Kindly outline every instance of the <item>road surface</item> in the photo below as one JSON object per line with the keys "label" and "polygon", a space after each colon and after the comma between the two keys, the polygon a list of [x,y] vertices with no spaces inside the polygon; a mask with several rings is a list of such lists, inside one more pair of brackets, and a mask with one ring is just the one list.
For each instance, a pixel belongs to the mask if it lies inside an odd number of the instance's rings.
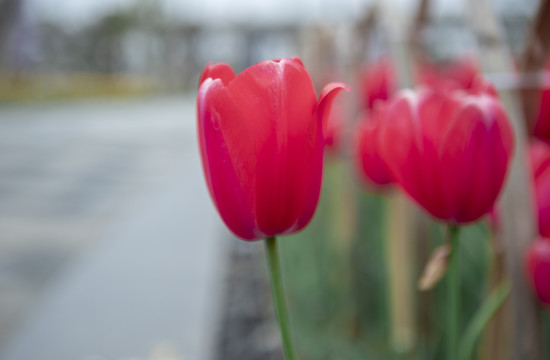
{"label": "road surface", "polygon": [[220,221],[209,199],[201,173],[196,141],[194,101],[191,97],[175,97],[0,106],[0,360],[45,360],[160,359],[209,360],[213,345],[226,247],[230,237]]}

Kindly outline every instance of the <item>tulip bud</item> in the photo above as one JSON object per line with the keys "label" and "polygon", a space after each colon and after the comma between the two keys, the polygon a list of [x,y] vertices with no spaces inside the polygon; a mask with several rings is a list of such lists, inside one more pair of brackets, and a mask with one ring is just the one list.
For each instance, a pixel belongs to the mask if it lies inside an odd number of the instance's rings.
{"label": "tulip bud", "polygon": [[385,57],[365,65],[362,70],[360,76],[360,88],[361,102],[364,109],[373,109],[376,101],[387,101],[395,90],[396,82],[394,69],[390,59]]}
{"label": "tulip bud", "polygon": [[323,119],[327,116],[334,95],[343,89],[349,89],[346,84],[329,83],[317,100],[311,79],[299,58],[264,61],[252,66],[235,76],[227,64],[208,65],[203,72],[197,101],[198,134],[203,169],[209,191],[214,203],[224,222],[235,235],[246,240],[255,240],[299,231],[310,221],[316,208],[320,191],[322,173],[324,140],[322,132]]}
{"label": "tulip bud", "polygon": [[393,183],[394,181],[389,168],[380,153],[380,141],[379,137],[380,133],[380,129],[384,120],[385,111],[384,104],[378,103],[373,110],[368,114],[364,114],[359,122],[355,140],[355,162],[357,171],[364,183],[368,187],[382,187]]}
{"label": "tulip bud", "polygon": [[416,67],[416,80],[418,84],[424,85],[440,91],[450,91],[458,89],[467,90],[472,88],[475,78],[479,75],[479,70],[475,61],[473,58],[467,56],[454,59],[442,65],[433,63],[425,60],[419,62]]}
{"label": "tulip bud", "polygon": [[542,302],[547,305],[550,305],[550,239],[546,238],[540,238],[531,244],[528,250],[526,258],[526,267],[528,279],[538,298]]}

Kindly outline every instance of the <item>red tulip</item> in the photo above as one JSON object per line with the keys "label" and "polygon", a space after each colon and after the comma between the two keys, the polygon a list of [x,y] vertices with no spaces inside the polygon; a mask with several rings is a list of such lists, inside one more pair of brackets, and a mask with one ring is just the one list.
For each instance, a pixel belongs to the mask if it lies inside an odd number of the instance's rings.
{"label": "red tulip", "polygon": [[392,175],[385,161],[381,156],[380,151],[380,140],[379,138],[381,125],[384,120],[385,111],[384,104],[378,103],[373,110],[368,115],[364,114],[358,126],[355,142],[355,156],[357,168],[361,178],[368,187],[378,187],[390,184],[394,182]]}
{"label": "red tulip", "polygon": [[543,139],[550,140],[550,87],[546,87],[541,90],[539,97],[539,110],[537,119],[535,125],[534,131],[534,135],[538,137]]}
{"label": "red tulip", "polygon": [[[345,84],[333,83],[326,86],[317,100],[311,79],[299,58],[261,62],[248,68],[237,76],[215,77],[230,74],[229,66],[224,64],[208,65],[204,71],[205,79],[200,86],[197,100],[198,114],[198,133],[203,169],[210,194],[224,222],[235,235],[246,240],[255,240],[282,234],[289,234],[301,230],[312,218],[319,197],[322,173],[324,141],[322,131],[323,117],[327,116],[334,96],[342,89],[349,89]],[[225,69],[217,73],[212,69]]]}
{"label": "red tulip", "polygon": [[534,184],[536,209],[538,216],[539,233],[544,237],[550,237],[550,145],[540,140],[535,140],[530,144],[529,153],[530,161]]}
{"label": "red tulip", "polygon": [[450,91],[458,89],[468,90],[473,87],[475,78],[479,74],[479,70],[475,61],[472,57],[467,56],[454,59],[442,65],[433,63],[429,61],[424,60],[418,63],[416,69],[416,73],[417,83],[442,91]]}
{"label": "red tulip", "polygon": [[333,153],[337,153],[342,143],[343,134],[345,129],[346,109],[342,100],[342,98],[336,98],[332,105],[329,116],[324,117],[323,128],[326,149]]}
{"label": "red tulip", "polygon": [[409,196],[436,218],[455,224],[466,223],[475,221],[491,209],[502,187],[513,148],[513,132],[501,103],[487,85],[480,83],[470,94],[460,91],[444,93],[426,89],[402,92],[392,101],[388,105],[384,123],[381,130],[381,152],[397,182]]}
{"label": "red tulip", "polygon": [[540,238],[531,244],[528,250],[526,258],[526,267],[528,279],[536,294],[540,301],[547,305],[550,305],[550,239],[546,238]]}
{"label": "red tulip", "polygon": [[360,75],[360,87],[362,103],[364,109],[373,109],[375,102],[380,101],[387,101],[395,90],[395,75],[392,63],[388,58],[381,58],[376,61],[365,65]]}
{"label": "red tulip", "polygon": [[539,95],[539,109],[534,129],[534,135],[538,137],[543,139],[550,140],[550,87],[549,83],[550,75],[550,60],[546,66],[546,76],[545,84],[540,90]]}

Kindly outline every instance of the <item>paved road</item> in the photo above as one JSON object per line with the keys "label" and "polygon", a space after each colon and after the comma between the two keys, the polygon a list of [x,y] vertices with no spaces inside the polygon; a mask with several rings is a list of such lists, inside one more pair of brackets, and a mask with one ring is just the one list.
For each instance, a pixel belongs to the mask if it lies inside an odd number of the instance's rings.
{"label": "paved road", "polygon": [[200,170],[195,134],[194,102],[189,97],[118,101],[97,101],[2,107],[0,113],[0,360],[162,359],[204,360],[210,357],[228,234],[221,224],[208,198]]}

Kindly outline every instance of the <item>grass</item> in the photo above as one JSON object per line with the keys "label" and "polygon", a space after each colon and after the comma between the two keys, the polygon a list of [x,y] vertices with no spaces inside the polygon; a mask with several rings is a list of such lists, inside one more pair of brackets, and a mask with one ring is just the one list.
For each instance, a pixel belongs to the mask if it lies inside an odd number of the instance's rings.
{"label": "grass", "polygon": [[155,90],[152,82],[144,78],[134,76],[118,74],[72,73],[0,73],[0,103],[27,102],[80,99],[103,97],[125,97],[145,94]]}
{"label": "grass", "polygon": [[[326,165],[321,198],[317,212],[311,224],[301,233],[280,240],[284,281],[287,289],[291,320],[298,351],[302,360],[340,359],[358,360],[379,359],[441,359],[444,355],[444,338],[446,302],[444,280],[432,291],[425,293],[413,292],[416,298],[403,301],[412,301],[415,310],[416,340],[412,350],[404,354],[398,353],[391,347],[387,264],[385,256],[384,223],[386,200],[383,196],[368,193],[359,187],[353,173],[344,162],[332,159]],[[462,284],[462,310],[461,325],[463,330],[486,295],[488,267],[490,263],[489,254],[489,233],[484,225],[478,224],[463,229],[460,239],[460,273]],[[424,240],[430,250],[444,242],[444,226],[428,219],[418,212],[417,216],[425,225]],[[420,251],[416,251],[411,254],[414,258],[413,279],[417,279],[424,265]]]}

